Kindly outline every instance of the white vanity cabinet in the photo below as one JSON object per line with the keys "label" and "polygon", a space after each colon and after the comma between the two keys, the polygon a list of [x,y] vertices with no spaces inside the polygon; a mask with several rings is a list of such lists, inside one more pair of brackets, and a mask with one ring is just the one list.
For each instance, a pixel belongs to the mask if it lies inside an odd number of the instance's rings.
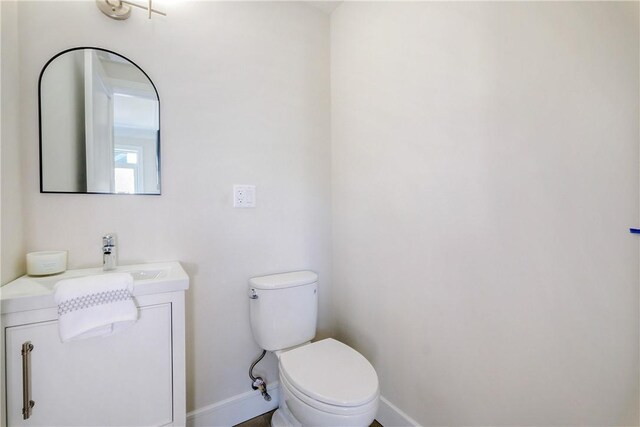
{"label": "white vanity cabinet", "polygon": [[[1,288],[2,314],[2,409],[2,426],[148,426],[184,425],[186,421],[185,394],[184,325],[184,293],[189,280],[178,262],[121,267],[117,271],[131,271],[135,279],[134,298],[139,308],[139,320],[128,328],[110,336],[61,343],[58,333],[57,309],[53,301],[52,286],[61,278],[102,273],[95,269],[70,271],[58,276],[38,279],[23,277]],[[28,418],[24,420],[23,409],[31,399],[34,403]]]}

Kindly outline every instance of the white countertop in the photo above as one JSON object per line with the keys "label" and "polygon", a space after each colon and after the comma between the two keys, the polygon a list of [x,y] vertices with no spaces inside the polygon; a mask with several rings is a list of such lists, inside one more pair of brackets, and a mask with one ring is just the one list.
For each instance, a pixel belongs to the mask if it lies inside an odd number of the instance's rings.
{"label": "white countertop", "polygon": [[186,290],[189,286],[189,278],[178,261],[172,262],[150,263],[120,266],[113,270],[105,272],[102,267],[71,270],[58,274],[49,276],[34,277],[25,275],[5,285],[0,288],[1,314],[23,311],[56,307],[53,297],[55,283],[64,279],[93,275],[109,274],[116,272],[130,272],[134,278],[134,297],[138,296]]}

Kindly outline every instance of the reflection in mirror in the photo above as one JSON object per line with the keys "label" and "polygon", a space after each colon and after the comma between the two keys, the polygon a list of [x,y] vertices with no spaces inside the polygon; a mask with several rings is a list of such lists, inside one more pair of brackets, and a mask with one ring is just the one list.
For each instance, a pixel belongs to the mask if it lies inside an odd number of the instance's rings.
{"label": "reflection in mirror", "polygon": [[60,53],[49,61],[41,73],[39,90],[40,102],[40,167],[41,192],[144,194],[160,194],[159,99],[154,85],[145,73],[136,65],[122,56],[106,50],[91,48],[77,48]]}

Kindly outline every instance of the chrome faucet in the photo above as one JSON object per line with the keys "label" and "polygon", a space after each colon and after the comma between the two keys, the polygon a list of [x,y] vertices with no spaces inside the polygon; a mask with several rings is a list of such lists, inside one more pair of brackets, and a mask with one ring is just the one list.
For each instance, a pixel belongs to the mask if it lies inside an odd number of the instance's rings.
{"label": "chrome faucet", "polygon": [[115,234],[108,234],[102,237],[103,247],[102,246],[103,254],[103,270],[106,271],[115,269],[117,267],[116,250],[116,238]]}

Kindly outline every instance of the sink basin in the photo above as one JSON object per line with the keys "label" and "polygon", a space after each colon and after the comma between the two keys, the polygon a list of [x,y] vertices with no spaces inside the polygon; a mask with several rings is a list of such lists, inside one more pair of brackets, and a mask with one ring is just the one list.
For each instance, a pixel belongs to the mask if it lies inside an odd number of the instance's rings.
{"label": "sink basin", "polygon": [[113,270],[106,272],[101,268],[94,268],[70,270],[55,275],[38,277],[23,276],[1,287],[0,292],[1,307],[2,313],[37,309],[56,306],[53,299],[54,287],[57,282],[64,279],[124,272],[131,274],[134,280],[134,296],[177,291],[188,289],[189,279],[179,262],[170,262],[141,264],[125,266],[120,266]]}
{"label": "sink basin", "polygon": [[156,278],[160,277],[163,272],[162,270],[137,270],[135,271],[131,271],[129,272],[135,281],[156,279]]}

